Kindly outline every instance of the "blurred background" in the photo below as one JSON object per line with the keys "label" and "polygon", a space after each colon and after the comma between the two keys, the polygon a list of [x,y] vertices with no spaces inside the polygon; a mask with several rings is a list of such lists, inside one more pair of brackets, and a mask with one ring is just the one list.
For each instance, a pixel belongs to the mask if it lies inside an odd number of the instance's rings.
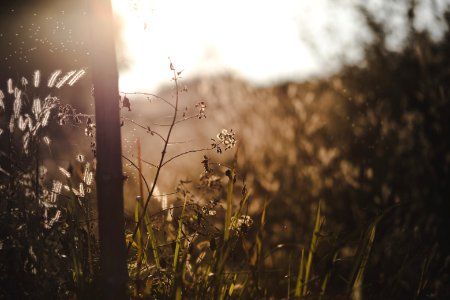
{"label": "blurred background", "polygon": [[[330,263],[331,249],[343,248],[342,258],[355,252],[359,237],[373,220],[392,207],[380,222],[365,277],[367,298],[382,299],[444,299],[449,297],[449,238],[450,94],[450,1],[245,1],[113,1],[117,22],[117,51],[121,93],[130,93],[131,111],[122,108],[122,116],[164,133],[165,128],[155,125],[169,121],[171,108],[153,97],[133,96],[132,92],[150,92],[173,102],[174,90],[168,56],[182,75],[181,86],[188,89],[181,94],[182,106],[187,108],[187,115],[196,114],[195,104],[203,101],[207,104],[206,119],[190,119],[177,127],[169,152],[170,156],[189,150],[209,147],[211,139],[224,128],[236,131],[239,146],[238,169],[253,194],[249,212],[255,216],[261,213],[261,202],[269,200],[266,233],[269,248],[281,243],[303,244],[309,241],[315,210],[320,200],[326,219],[319,268]],[[86,1],[2,1],[0,12],[0,89],[5,90],[7,79],[28,76],[37,68],[49,76],[52,71],[87,68],[88,74],[76,87],[50,91],[43,89],[39,93],[53,93],[83,113],[93,113],[89,72],[89,36]],[[221,155],[210,152],[190,154],[168,165],[159,184],[160,192],[171,193],[179,179],[197,179],[202,171],[203,154],[208,155],[213,162],[230,163],[234,153],[232,149]],[[84,128],[65,126],[53,130],[54,150],[47,154],[47,164],[66,167],[77,153],[90,154],[90,138],[84,135]],[[144,160],[156,163],[161,151],[161,142],[125,119],[122,133],[124,154],[132,158],[136,156],[136,138],[141,138]],[[136,174],[127,168],[129,179],[126,184],[126,209],[131,209],[137,191]],[[337,289],[346,282],[337,275],[329,285]],[[345,274],[345,264],[335,263],[335,272]],[[143,173],[150,178],[155,170],[147,164]],[[0,128],[5,128],[7,121],[0,117]]]}

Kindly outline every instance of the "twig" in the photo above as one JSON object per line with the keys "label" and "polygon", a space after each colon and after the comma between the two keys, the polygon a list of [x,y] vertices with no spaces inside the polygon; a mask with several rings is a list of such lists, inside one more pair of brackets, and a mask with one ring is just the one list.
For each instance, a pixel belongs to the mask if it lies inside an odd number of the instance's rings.
{"label": "twig", "polygon": [[201,149],[191,150],[178,154],[170,158],[164,162],[161,166],[162,167],[164,166],[171,161],[174,160],[174,159],[187,154],[192,153],[204,151],[209,151],[213,149],[212,147],[208,148],[205,148]]}
{"label": "twig", "polygon": [[[171,103],[162,97],[159,96],[151,93],[139,92],[120,92],[120,94],[129,95],[137,95],[150,96],[159,99],[163,101],[167,104],[171,106],[171,107],[175,109],[176,107]],[[178,95],[178,90],[177,93]]]}
{"label": "twig", "polygon": [[147,198],[143,209],[143,213],[139,216],[137,224],[136,224],[131,238],[128,244],[127,248],[127,252],[129,252],[134,239],[137,233],[139,227],[144,217],[146,212],[152,195],[156,186],[164,160],[166,153],[171,134],[176,122],[177,117],[179,100],[178,79],[176,70],[173,67],[173,75],[174,73],[173,79],[175,83],[176,91],[176,97],[174,109],[174,114],[171,125],[167,134],[161,156],[160,162],[157,168],[154,180],[151,189]]}
{"label": "twig", "polygon": [[163,142],[166,142],[165,138],[157,132],[152,130],[151,129],[149,126],[145,126],[131,119],[125,117],[121,117],[122,119],[130,122],[141,128],[146,130],[152,135],[156,135],[161,138]]}

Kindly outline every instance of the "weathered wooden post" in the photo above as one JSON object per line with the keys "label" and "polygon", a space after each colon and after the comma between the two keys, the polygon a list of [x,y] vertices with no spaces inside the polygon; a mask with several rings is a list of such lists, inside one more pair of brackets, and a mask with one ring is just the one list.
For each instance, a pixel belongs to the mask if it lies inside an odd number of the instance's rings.
{"label": "weathered wooden post", "polygon": [[127,278],[126,253],[124,233],[123,194],[123,178],[121,158],[121,140],[119,106],[118,75],[113,31],[114,27],[111,4],[109,0],[89,0],[89,6],[91,33],[92,68],[95,104],[97,163],[96,181],[97,187],[101,272],[101,297],[105,299],[126,299],[126,286]]}

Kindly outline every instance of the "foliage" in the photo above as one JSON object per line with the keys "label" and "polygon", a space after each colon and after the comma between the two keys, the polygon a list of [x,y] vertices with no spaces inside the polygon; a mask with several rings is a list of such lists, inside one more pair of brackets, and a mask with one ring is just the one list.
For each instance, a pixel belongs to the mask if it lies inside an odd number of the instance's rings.
{"label": "foliage", "polygon": [[[167,151],[173,129],[185,120],[206,118],[206,102],[199,101],[192,116],[179,107],[179,96],[187,90],[177,87],[180,74],[170,62],[175,88],[175,103],[155,95],[143,94],[165,103],[173,113],[170,123],[149,125],[126,116],[133,110],[130,93],[121,93],[122,124],[134,126],[162,144],[159,162],[146,161],[139,149],[137,156],[124,157],[124,163],[138,175],[139,191],[133,198],[134,215],[128,219],[125,240],[128,245],[129,296],[138,299],[272,298],[333,299],[364,298],[391,299],[448,298],[448,223],[449,141],[449,34],[440,42],[430,41],[426,34],[411,31],[407,45],[400,53],[385,48],[383,27],[364,12],[378,41],[368,47],[364,66],[348,66],[330,79],[257,90],[255,98],[267,105],[251,105],[241,113],[244,117],[239,146],[232,161],[215,162],[206,151],[224,152],[235,149],[237,134],[231,130],[221,130],[209,147],[174,154]],[[95,138],[95,118],[74,112],[71,107],[61,105],[58,98],[45,98],[38,110],[34,100],[19,102],[26,93],[12,87],[2,98],[0,109],[3,133],[0,137],[8,149],[1,152],[0,275],[0,298],[48,298],[89,297],[99,292],[96,285],[98,254],[94,212],[95,190],[89,190],[95,164],[80,158],[60,170],[59,180],[46,175],[42,157],[49,148],[48,127],[57,123],[85,124],[85,134],[91,138]],[[198,180],[182,180],[173,193],[160,194],[157,187],[159,175],[176,158],[201,152],[203,171]],[[144,175],[143,164],[153,169],[151,177]],[[255,123],[265,138],[256,138]],[[91,148],[95,156],[95,141]]]}

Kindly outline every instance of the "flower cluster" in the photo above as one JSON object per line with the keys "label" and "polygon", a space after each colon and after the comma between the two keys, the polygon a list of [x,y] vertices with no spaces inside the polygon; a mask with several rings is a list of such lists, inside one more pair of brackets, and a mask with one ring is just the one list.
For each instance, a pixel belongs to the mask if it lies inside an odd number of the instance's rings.
{"label": "flower cluster", "polygon": [[225,146],[225,150],[231,149],[235,147],[237,140],[236,142],[235,134],[231,128],[229,132],[225,129],[224,129],[216,136],[218,140],[212,139],[213,143],[212,142],[211,146],[216,149],[217,153],[222,153],[222,149],[219,145],[223,145]]}
{"label": "flower cluster", "polygon": [[235,231],[238,233],[243,232],[241,233],[246,233],[249,227],[251,227],[253,223],[253,221],[250,216],[246,215],[242,215],[238,218],[236,217],[232,217],[231,220],[230,229]]}
{"label": "flower cluster", "polygon": [[90,137],[94,137],[95,131],[95,127],[96,127],[95,123],[92,122],[91,118],[87,118],[85,131],[85,135]]}
{"label": "flower cluster", "polygon": [[199,119],[206,118],[206,114],[205,113],[206,109],[206,105],[205,102],[202,101],[198,103],[194,106],[199,109],[198,118]]}

